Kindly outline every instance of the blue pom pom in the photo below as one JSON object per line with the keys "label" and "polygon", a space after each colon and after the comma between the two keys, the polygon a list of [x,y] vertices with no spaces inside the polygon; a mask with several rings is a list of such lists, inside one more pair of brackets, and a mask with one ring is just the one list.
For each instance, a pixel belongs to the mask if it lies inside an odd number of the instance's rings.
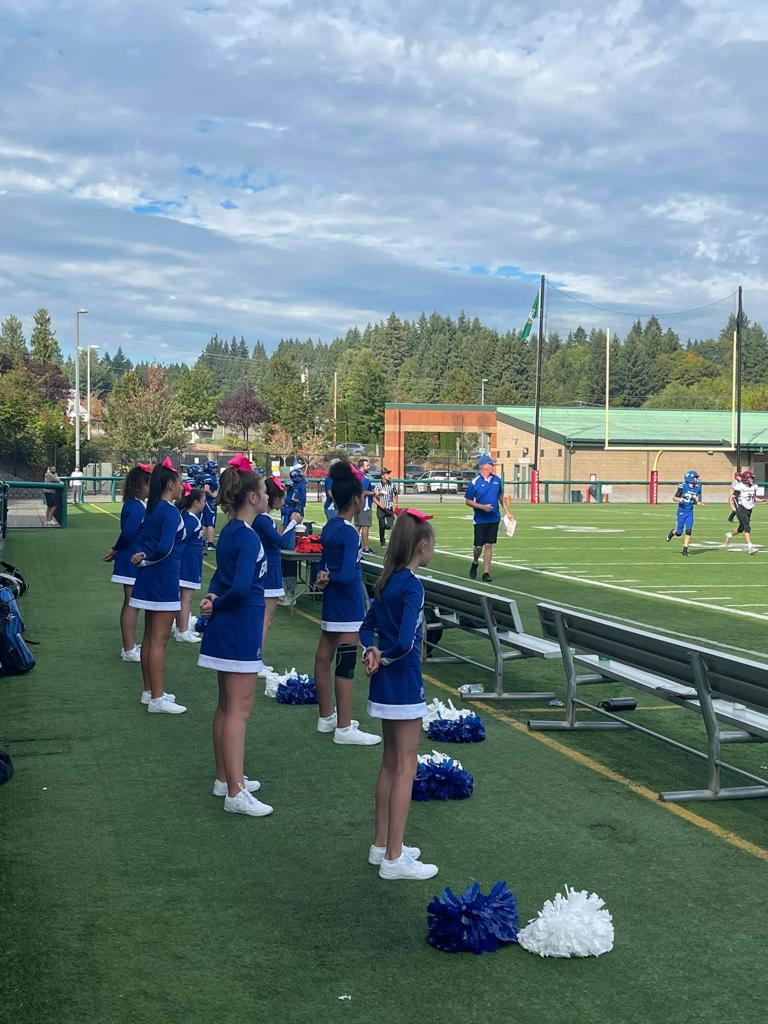
{"label": "blue pom pom", "polygon": [[427,734],[428,738],[440,742],[452,742],[465,743],[480,742],[485,740],[485,729],[481,718],[475,714],[470,714],[455,720],[448,720],[440,718],[432,720],[429,725]]}
{"label": "blue pom pom", "polygon": [[194,627],[194,631],[198,633],[198,634],[202,634],[207,626],[209,618],[204,617],[200,616],[196,618]]}
{"label": "blue pom pom", "polygon": [[517,942],[519,922],[515,897],[504,881],[497,881],[487,896],[481,892],[479,883],[472,883],[461,897],[456,896],[450,888],[446,888],[441,897],[433,897],[428,906],[428,927],[427,942],[439,949],[449,952],[469,951],[478,954],[497,951],[504,944]]}
{"label": "blue pom pom", "polygon": [[296,705],[305,704],[318,704],[318,699],[314,677],[307,675],[291,675],[277,687],[276,699],[279,703]]}
{"label": "blue pom pom", "polygon": [[459,799],[465,799],[471,796],[473,791],[473,776],[462,768],[458,762],[451,759],[437,762],[430,759],[418,764],[412,790],[412,799],[416,801]]}

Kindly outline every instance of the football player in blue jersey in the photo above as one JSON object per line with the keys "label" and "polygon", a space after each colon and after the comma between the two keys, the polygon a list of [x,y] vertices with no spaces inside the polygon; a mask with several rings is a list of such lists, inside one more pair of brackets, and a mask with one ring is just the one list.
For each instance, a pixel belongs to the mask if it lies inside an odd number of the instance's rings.
{"label": "football player in blue jersey", "polygon": [[667,542],[671,541],[673,537],[685,534],[682,553],[685,557],[689,556],[689,548],[693,531],[695,506],[703,503],[702,494],[702,488],[699,482],[699,473],[690,469],[686,474],[683,482],[678,488],[672,500],[677,504],[676,527],[667,534]]}

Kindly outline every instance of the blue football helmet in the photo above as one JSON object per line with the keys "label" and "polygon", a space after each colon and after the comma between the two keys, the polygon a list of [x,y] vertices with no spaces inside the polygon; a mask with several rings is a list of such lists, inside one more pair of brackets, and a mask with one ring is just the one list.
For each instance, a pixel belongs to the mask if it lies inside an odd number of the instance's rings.
{"label": "blue football helmet", "polygon": [[218,467],[217,463],[212,460],[208,460],[204,465],[204,470],[209,473],[213,473],[217,471]]}
{"label": "blue football helmet", "polygon": [[684,482],[687,487],[692,487],[698,483],[699,477],[698,471],[690,470],[685,474]]}

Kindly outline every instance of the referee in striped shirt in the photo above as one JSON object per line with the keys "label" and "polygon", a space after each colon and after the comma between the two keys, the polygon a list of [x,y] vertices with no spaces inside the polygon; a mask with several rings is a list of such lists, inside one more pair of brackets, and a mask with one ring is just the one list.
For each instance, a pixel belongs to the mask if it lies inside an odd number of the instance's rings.
{"label": "referee in striped shirt", "polygon": [[390,527],[392,523],[390,518],[394,516],[397,505],[398,493],[397,486],[391,482],[391,470],[382,467],[380,482],[375,485],[373,499],[376,506],[380,543],[382,547],[386,544],[385,536],[387,520],[390,519]]}

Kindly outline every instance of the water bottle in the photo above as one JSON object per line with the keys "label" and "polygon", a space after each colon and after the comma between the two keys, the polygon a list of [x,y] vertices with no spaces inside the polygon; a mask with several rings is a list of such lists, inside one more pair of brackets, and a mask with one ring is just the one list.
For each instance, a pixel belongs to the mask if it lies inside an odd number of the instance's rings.
{"label": "water bottle", "polygon": [[484,686],[481,684],[464,684],[458,687],[458,691],[465,697],[482,695],[484,692]]}

